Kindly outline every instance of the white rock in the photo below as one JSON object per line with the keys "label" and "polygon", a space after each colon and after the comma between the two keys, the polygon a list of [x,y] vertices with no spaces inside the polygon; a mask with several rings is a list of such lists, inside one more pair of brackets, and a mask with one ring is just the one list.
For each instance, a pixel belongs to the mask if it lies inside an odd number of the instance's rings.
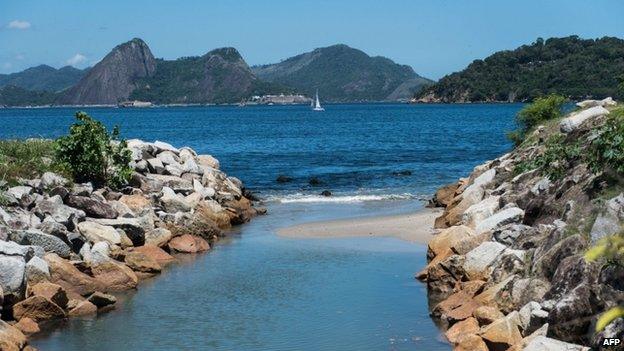
{"label": "white rock", "polygon": [[41,258],[35,256],[28,261],[25,268],[26,279],[29,284],[34,284],[43,281],[49,280],[50,276],[49,267],[47,262]]}
{"label": "white rock", "polygon": [[162,194],[160,200],[164,207],[167,212],[171,213],[182,212],[186,212],[190,211],[192,207],[184,197],[180,195],[175,193],[171,188],[167,187],[163,187]]}
{"label": "white rock", "polygon": [[178,164],[172,164],[165,166],[166,173],[167,173],[173,176],[179,177],[181,176],[183,172],[182,168],[183,167]]}
{"label": "white rock", "polygon": [[487,241],[467,253],[465,257],[464,268],[468,276],[472,279],[476,279],[489,274],[488,270],[491,265],[506,248],[506,246],[497,242]]}
{"label": "white rock", "polygon": [[157,228],[150,231],[146,232],[145,237],[145,243],[154,245],[158,246],[162,246],[166,244],[172,237],[172,233],[168,230],[164,228]]}
{"label": "white rock", "polygon": [[183,163],[181,168],[183,173],[190,173],[199,174],[199,175],[203,174],[203,170],[197,165],[193,158],[188,158]]}
{"label": "white rock", "polygon": [[621,194],[607,201],[604,212],[599,214],[594,223],[590,232],[590,236],[592,243],[595,243],[603,237],[618,233],[622,228],[622,224],[624,221],[624,193]]}
{"label": "white rock", "polygon": [[16,199],[20,199],[24,196],[28,196],[29,195],[33,192],[33,188],[29,186],[15,186],[15,187],[8,188],[6,192],[11,195],[15,197]]}
{"label": "white rock", "polygon": [[202,166],[206,166],[217,170],[220,168],[220,164],[218,160],[212,156],[210,155],[198,155],[196,158],[197,163]]}
{"label": "white rock", "polygon": [[59,175],[51,172],[45,172],[41,177],[39,187],[42,189],[51,189],[57,186],[62,186],[68,183],[67,179],[66,179]]}
{"label": "white rock", "polygon": [[596,106],[573,114],[568,117],[563,119],[560,123],[560,128],[561,132],[566,133],[570,133],[576,129],[586,121],[597,117],[609,114],[608,110],[601,106]]}
{"label": "white rock", "polygon": [[21,295],[24,288],[25,266],[25,261],[23,257],[19,256],[10,256],[0,255],[0,284],[5,295],[10,294],[14,294]]}
{"label": "white rock", "polygon": [[466,225],[474,229],[480,222],[489,217],[493,215],[500,207],[500,196],[488,196],[480,202],[469,207],[464,213],[462,218],[462,222]]}
{"label": "white rock", "polygon": [[146,160],[148,167],[149,170],[154,173],[161,174],[165,171],[165,167],[161,159],[157,158],[151,158]]}
{"label": "white rock", "polygon": [[164,151],[170,151],[176,154],[176,155],[179,154],[180,150],[172,146],[171,144],[160,141],[155,141],[152,145],[156,148],[158,153],[160,153]]}
{"label": "white rock", "polygon": [[520,222],[524,217],[524,212],[522,209],[515,207],[504,209],[487,218],[479,223],[476,228],[476,233],[479,234],[492,230],[494,230],[507,224]]}
{"label": "white rock", "polygon": [[104,241],[113,245],[119,245],[121,242],[121,238],[118,232],[112,226],[108,226],[104,225],[91,221],[84,221],[78,224],[78,229],[82,235],[84,235],[90,242],[95,243],[99,242]]}
{"label": "white rock", "polygon": [[525,347],[522,351],[589,351],[590,348],[579,345],[567,343],[562,341],[550,338],[543,336],[537,336],[530,341]]}
{"label": "white rock", "polygon": [[184,148],[180,148],[180,151],[179,156],[182,161],[186,161],[188,159],[193,159],[196,155],[195,151],[187,147],[182,147]]}
{"label": "white rock", "polygon": [[608,97],[602,100],[586,100],[576,103],[576,107],[577,106],[581,108],[588,108],[598,106],[606,107],[607,106],[616,106],[616,102],[610,97]]}

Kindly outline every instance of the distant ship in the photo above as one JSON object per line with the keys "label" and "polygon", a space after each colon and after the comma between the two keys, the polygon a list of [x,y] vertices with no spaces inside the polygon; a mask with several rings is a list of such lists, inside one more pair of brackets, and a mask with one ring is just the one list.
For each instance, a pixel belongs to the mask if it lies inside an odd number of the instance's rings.
{"label": "distant ship", "polygon": [[326,110],[322,107],[321,107],[318,94],[318,89],[316,92],[315,101],[314,105],[311,107],[313,107],[313,111],[324,111]]}

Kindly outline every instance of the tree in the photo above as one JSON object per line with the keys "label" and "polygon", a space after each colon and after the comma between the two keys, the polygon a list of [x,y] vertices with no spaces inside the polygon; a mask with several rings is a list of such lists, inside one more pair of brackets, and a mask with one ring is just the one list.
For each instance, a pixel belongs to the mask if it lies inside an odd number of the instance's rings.
{"label": "tree", "polygon": [[84,112],[77,112],[75,118],[79,121],[71,125],[69,135],[58,138],[55,143],[55,153],[58,160],[66,165],[76,182],[91,182],[98,186],[105,184],[117,188],[125,184],[129,181],[132,171],[129,165],[132,157],[125,140],[119,140],[119,128],[115,127],[110,135],[102,123],[90,117]]}

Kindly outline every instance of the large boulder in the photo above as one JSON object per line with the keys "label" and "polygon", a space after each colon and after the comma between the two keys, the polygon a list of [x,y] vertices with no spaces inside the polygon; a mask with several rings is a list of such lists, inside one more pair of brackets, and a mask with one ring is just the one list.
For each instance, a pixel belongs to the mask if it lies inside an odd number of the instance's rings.
{"label": "large boulder", "polygon": [[103,287],[102,291],[109,292],[129,290],[136,288],[138,282],[138,278],[134,272],[130,268],[123,264],[111,260],[102,263],[92,268],[92,272],[95,278]]}
{"label": "large boulder", "polygon": [[449,228],[441,230],[438,234],[434,235],[429,242],[428,247],[428,257],[431,259],[436,256],[441,254],[449,249],[453,250],[453,248],[461,242],[468,239],[472,236],[474,236],[474,232],[471,228],[461,225],[463,226],[453,226]]}
{"label": "large boulder", "polygon": [[522,209],[515,207],[509,207],[511,208],[504,209],[479,222],[476,228],[476,233],[478,234],[489,231],[494,230],[503,226],[507,224],[521,222],[524,216],[524,212]]}
{"label": "large boulder", "polygon": [[104,241],[112,245],[120,245],[121,241],[120,234],[116,231],[114,227],[110,226],[103,225],[92,221],[87,220],[78,224],[78,229],[82,235],[84,235],[90,242],[95,243],[102,241]]}
{"label": "large boulder", "polygon": [[175,258],[162,249],[154,245],[148,244],[138,247],[133,248],[131,252],[138,252],[152,259],[162,266],[172,262]]}
{"label": "large boulder", "polygon": [[210,247],[207,241],[199,237],[188,234],[178,236],[172,239],[168,244],[169,249],[175,252],[188,253],[196,253],[200,252],[207,251]]}
{"label": "large boulder", "polygon": [[63,309],[66,308],[68,301],[67,293],[61,286],[53,283],[46,282],[42,282],[29,287],[29,292],[30,296],[41,296],[51,301]]}
{"label": "large boulder", "polygon": [[619,233],[623,229],[624,221],[624,193],[622,193],[606,202],[605,210],[597,217],[590,231],[590,236],[593,244],[602,238],[611,235]]}
{"label": "large boulder", "polygon": [[86,301],[81,301],[74,307],[69,310],[68,315],[71,317],[81,317],[92,316],[96,314],[97,314],[97,308],[94,304],[89,301],[85,300]]}
{"label": "large boulder", "polygon": [[13,316],[18,320],[27,317],[37,322],[47,320],[65,318],[66,315],[62,308],[44,296],[35,295],[17,303],[13,307]]}
{"label": "large boulder", "polygon": [[10,236],[11,240],[23,245],[29,245],[40,246],[47,252],[53,252],[64,258],[68,258],[71,252],[70,248],[64,241],[57,237],[52,235],[46,234],[39,230],[32,229],[30,230],[18,230],[11,232]]}
{"label": "large boulder", "polygon": [[162,269],[158,262],[149,256],[137,251],[131,251],[126,254],[124,260],[125,264],[133,270],[136,271],[146,273],[159,273]]}
{"label": "large boulder", "polygon": [[35,256],[28,261],[26,265],[25,271],[26,281],[29,285],[32,285],[49,280],[51,276],[50,275],[49,267],[46,261],[39,257]]}
{"label": "large boulder", "polygon": [[462,336],[469,334],[476,334],[479,330],[479,324],[475,318],[470,317],[466,319],[455,324],[445,332],[445,336],[450,343],[456,344]]}
{"label": "large boulder", "polygon": [[100,308],[115,304],[117,300],[115,296],[97,291],[90,295],[87,300],[92,303],[99,308]]}
{"label": "large boulder", "polygon": [[51,200],[43,200],[38,203],[32,211],[42,220],[46,217],[51,217],[55,221],[62,224],[71,230],[74,226],[74,222],[80,222],[86,215],[84,211],[73,208]]}
{"label": "large boulder", "polygon": [[168,187],[164,187],[162,191],[162,195],[160,199],[161,202],[166,211],[171,213],[182,212],[188,212],[192,209],[191,205],[184,197],[180,195],[175,193],[172,189]]}
{"label": "large boulder", "polygon": [[145,242],[145,231],[153,228],[153,222],[150,216],[146,214],[146,216],[134,218],[101,219],[89,219],[92,221],[105,226],[110,226],[114,228],[123,230],[128,237],[132,242],[134,246],[142,246]]}
{"label": "large boulder", "polygon": [[136,194],[134,195],[124,195],[118,200],[125,205],[131,210],[134,215],[139,216],[143,216],[152,213],[152,207],[151,203],[149,199],[141,195]]}
{"label": "large boulder", "polygon": [[161,247],[167,244],[172,237],[172,233],[168,229],[162,228],[156,228],[152,230],[145,233],[145,244],[149,244]]}
{"label": "large boulder", "polygon": [[588,351],[591,349],[588,347],[569,343],[544,336],[536,336],[526,345],[523,351]]}
{"label": "large boulder", "polygon": [[24,350],[27,346],[27,339],[25,335],[17,328],[2,320],[0,320],[0,350],[13,351],[17,351]]}
{"label": "large boulder", "polygon": [[476,228],[482,221],[491,216],[500,208],[500,196],[487,196],[480,202],[469,207],[464,213],[462,217],[462,223],[472,228]]}
{"label": "large boulder", "polygon": [[545,277],[551,279],[560,263],[567,257],[583,252],[585,249],[585,241],[580,234],[574,234],[558,242],[545,252],[534,258],[533,262],[532,271],[537,274]]}
{"label": "large boulder", "polygon": [[26,264],[23,257],[19,256],[14,256],[0,255],[0,285],[3,291],[4,295],[13,295],[17,297],[23,296],[25,287],[25,282],[24,277]]}
{"label": "large boulder", "polygon": [[577,129],[585,122],[592,119],[609,114],[609,111],[605,108],[601,106],[596,106],[574,113],[567,117],[562,120],[559,125],[562,133],[569,133]]}
{"label": "large boulder", "polygon": [[463,267],[468,277],[472,279],[477,279],[489,276],[492,265],[506,248],[506,246],[496,242],[486,241],[466,254],[466,258]]}
{"label": "large boulder", "polygon": [[69,181],[63,177],[59,175],[52,172],[46,172],[41,176],[39,185],[40,189],[45,190],[49,190],[55,187],[63,186],[69,183]]}
{"label": "large boulder", "polygon": [[493,322],[482,329],[480,335],[491,350],[496,350],[500,349],[502,350],[506,349],[518,343],[523,339],[519,329],[519,318],[517,312],[513,312],[508,315]]}
{"label": "large boulder", "polygon": [[57,255],[52,253],[53,254],[46,254],[44,258],[49,265],[51,277],[51,282],[58,284],[67,290],[72,290],[83,296],[88,295],[97,290],[101,290],[102,284],[90,276],[80,271],[68,261],[61,258]]}
{"label": "large boulder", "polygon": [[220,168],[220,164],[218,160],[212,156],[210,155],[199,155],[196,157],[196,161],[198,165],[211,168],[218,170]]}
{"label": "large boulder", "polygon": [[118,215],[117,211],[114,210],[111,205],[94,198],[85,196],[79,196],[69,195],[66,200],[66,204],[72,207],[77,208],[85,212],[87,216],[98,218],[116,218]]}

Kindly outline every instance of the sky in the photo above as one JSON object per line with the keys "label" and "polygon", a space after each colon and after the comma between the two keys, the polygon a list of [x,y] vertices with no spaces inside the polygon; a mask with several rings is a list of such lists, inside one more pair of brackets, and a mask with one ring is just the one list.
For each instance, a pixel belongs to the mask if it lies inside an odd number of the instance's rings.
{"label": "sky", "polygon": [[419,75],[434,79],[462,69],[475,59],[482,59],[495,52],[534,42],[537,37],[547,38],[575,35],[585,38],[608,36],[624,37],[624,0],[525,0],[521,1],[483,0],[390,0],[380,1],[360,0],[308,1],[288,0],[242,1],[186,0],[182,1],[146,0],[0,0],[0,73],[10,73],[41,64],[59,67],[70,65],[80,68],[94,65],[115,46],[136,37],[144,39],[156,57],[174,59],[183,56],[201,55],[215,48],[227,46],[237,47],[249,65],[272,63],[320,47],[341,43],[360,49],[372,56],[386,56],[398,63],[411,65]]}

